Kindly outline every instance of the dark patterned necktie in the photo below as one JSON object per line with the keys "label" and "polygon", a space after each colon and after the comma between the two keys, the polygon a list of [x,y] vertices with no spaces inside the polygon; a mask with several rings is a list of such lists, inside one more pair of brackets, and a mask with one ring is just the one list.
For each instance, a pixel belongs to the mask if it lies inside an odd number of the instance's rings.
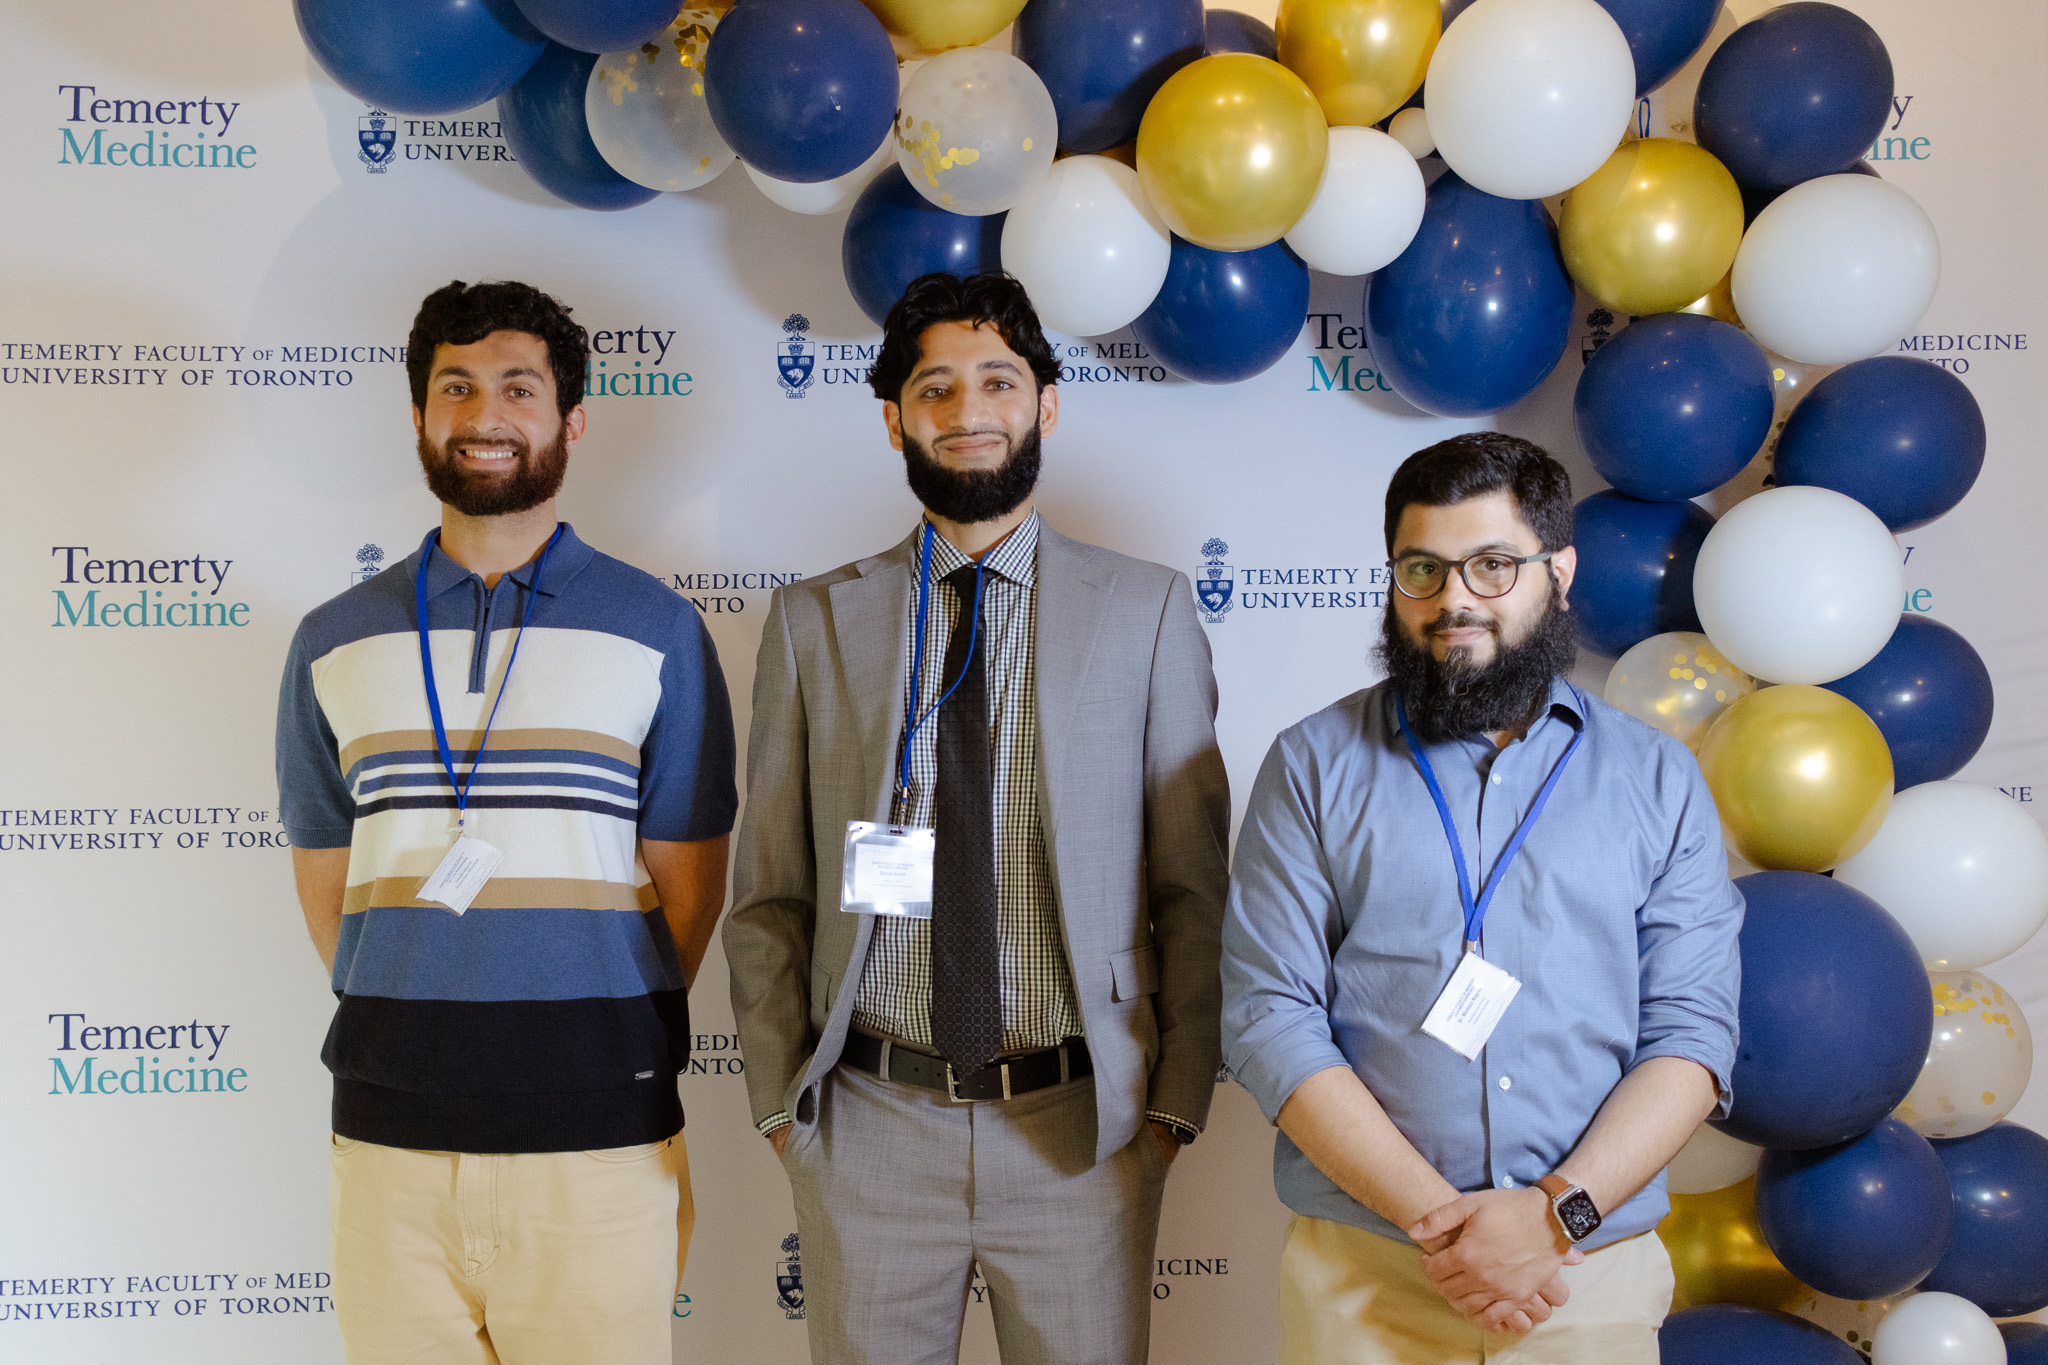
{"label": "dark patterned necktie", "polygon": [[992,805],[992,764],[985,675],[986,633],[977,629],[973,615],[977,567],[969,565],[946,576],[960,605],[945,654],[941,686],[954,688],[939,710],[936,746],[935,843],[930,955],[932,986],[931,1026],[933,1045],[961,1078],[978,1073],[1000,1048],[1001,1019]]}

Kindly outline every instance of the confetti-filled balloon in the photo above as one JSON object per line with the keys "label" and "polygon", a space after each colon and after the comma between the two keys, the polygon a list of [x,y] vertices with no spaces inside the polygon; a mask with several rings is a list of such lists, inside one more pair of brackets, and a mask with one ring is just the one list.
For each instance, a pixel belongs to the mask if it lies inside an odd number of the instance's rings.
{"label": "confetti-filled balloon", "polygon": [[913,187],[931,202],[951,212],[976,216],[1005,211],[1042,185],[1056,151],[1057,119],[1052,100],[1035,71],[1012,55],[986,48],[974,47],[948,52],[923,63],[904,85],[893,131],[897,160]]}
{"label": "confetti-filled balloon", "polygon": [[2031,1073],[2034,1052],[2029,1026],[2015,999],[1979,971],[1931,974],[1935,1021],[1926,1067],[1894,1115],[1930,1140],[1961,1138],[1986,1129],[2004,1118],[2024,1093]]}
{"label": "confetti-filled balloon", "polygon": [[1628,650],[1611,669],[1604,691],[1605,701],[1697,750],[1708,728],[1728,706],[1755,691],[1757,682],[1725,659],[1700,632],[1671,632],[1648,638]]}
{"label": "confetti-filled balloon", "polygon": [[622,175],[648,188],[670,192],[690,190],[714,179],[734,161],[734,153],[713,125],[704,91],[703,55],[719,17],[709,8],[684,9],[664,33],[641,48],[613,52],[598,58],[586,87],[585,112],[592,140],[607,162]]}

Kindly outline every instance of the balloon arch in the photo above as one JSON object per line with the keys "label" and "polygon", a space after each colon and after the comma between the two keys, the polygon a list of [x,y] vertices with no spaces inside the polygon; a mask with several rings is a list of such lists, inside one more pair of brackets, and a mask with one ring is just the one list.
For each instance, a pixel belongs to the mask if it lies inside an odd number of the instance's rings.
{"label": "balloon arch", "polygon": [[[2048,1140],[2001,1121],[2027,1083],[2033,1050],[2026,1019],[1981,968],[2024,944],[2048,919],[2048,836],[1998,791],[1950,780],[1983,743],[1993,711],[1989,674],[1969,643],[1944,625],[1901,615],[1900,532],[1939,518],[1966,496],[1985,458],[1985,423],[1964,383],[1927,361],[1886,354],[1929,306],[1941,264],[1932,224],[1913,198],[1862,163],[1892,108],[1893,66],[1879,35],[1847,8],[1806,0],[1773,8],[1708,48],[1721,0],[1280,0],[1275,25],[1191,0],[757,0],[682,9],[662,0],[295,0],[305,42],[338,84],[386,111],[438,115],[498,99],[507,142],[538,183],[570,204],[615,211],[706,184],[738,160],[768,199],[797,214],[843,214],[847,287],[876,324],[907,282],[926,271],[1007,269],[1027,286],[1047,327],[1077,337],[1131,329],[1167,368],[1189,381],[1234,383],[1272,366],[1299,335],[1313,271],[1363,278],[1366,343],[1392,389],[1426,413],[1480,417],[1529,395],[1565,354],[1577,288],[1633,322],[1591,356],[1575,393],[1576,434],[1610,489],[1578,505],[1576,618],[1587,647],[1616,657],[1606,698],[1697,751],[1748,898],[1735,1107],[1674,1161],[1667,1223],[1684,1310],[1666,1324],[1667,1361],[1854,1360],[1836,1337],[1775,1310],[1852,1300],[1877,1365],[2004,1360],[1993,1318],[2048,1308]],[[1698,69],[1689,140],[1647,136],[1646,98],[1683,68]],[[1766,486],[1716,519],[1695,502],[1761,462]],[[2015,1352],[2048,1347],[2015,1331]]]}

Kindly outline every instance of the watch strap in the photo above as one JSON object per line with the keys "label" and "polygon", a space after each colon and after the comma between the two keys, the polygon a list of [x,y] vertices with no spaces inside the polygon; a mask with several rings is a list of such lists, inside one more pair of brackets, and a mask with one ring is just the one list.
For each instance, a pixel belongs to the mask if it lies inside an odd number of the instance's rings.
{"label": "watch strap", "polygon": [[1542,1191],[1554,1201],[1569,1193],[1575,1186],[1569,1181],[1554,1171],[1539,1178],[1536,1184]]}

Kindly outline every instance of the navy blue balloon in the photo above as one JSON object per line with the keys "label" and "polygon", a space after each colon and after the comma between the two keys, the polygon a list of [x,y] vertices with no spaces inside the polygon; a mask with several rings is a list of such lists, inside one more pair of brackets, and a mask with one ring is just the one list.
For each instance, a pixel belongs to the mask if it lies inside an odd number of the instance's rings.
{"label": "navy blue balloon", "polygon": [[2048,1325],[2036,1322],[2012,1322],[1999,1324],[1999,1328],[2007,1349],[2007,1365],[2048,1365]]}
{"label": "navy blue balloon", "polygon": [[677,17],[678,0],[517,0],[518,6],[532,24],[553,41],[578,50],[601,54],[636,49],[660,36]]}
{"label": "navy blue balloon", "polygon": [[[1786,191],[1791,186],[1740,186],[1740,190],[1744,207],[1745,229],[1752,224],[1760,213]],[[1866,161],[1860,160],[1836,173],[1856,174],[1882,179],[1881,175]]]}
{"label": "navy blue balloon", "polygon": [[1902,927],[1874,899],[1824,874],[1766,870],[1735,882],[1747,902],[1740,943],[1742,982],[1732,1112],[1712,1125],[1743,1141],[1771,1148],[1816,1149],[1842,1143],[1870,1130],[1902,1101],[1923,1069],[1933,1028],[1932,997],[1918,951]]}
{"label": "navy blue balloon", "polygon": [[1205,249],[1175,236],[1166,280],[1151,306],[1131,324],[1134,335],[1174,374],[1204,383],[1233,383],[1263,372],[1284,356],[1300,333],[1309,301],[1309,269],[1281,242],[1239,253]]}
{"label": "navy blue balloon", "polygon": [[506,143],[525,170],[550,193],[582,208],[614,210],[634,207],[656,197],[659,192],[623,177],[601,156],[590,135],[585,114],[585,88],[598,56],[551,43],[538,62],[498,100]]}
{"label": "navy blue balloon", "polygon": [[509,0],[294,0],[301,35],[319,64],[339,85],[363,101],[386,111],[418,115],[444,114],[473,108],[500,95],[534,65],[548,43]]}
{"label": "navy blue balloon", "polygon": [[1636,92],[1639,98],[1664,83],[1702,47],[1721,7],[1720,0],[1598,0],[1621,28],[1629,46],[1636,73]]}
{"label": "navy blue balloon", "polygon": [[1277,61],[1277,37],[1272,27],[1251,15],[1228,9],[1210,9],[1205,12],[1204,28],[1205,38],[1202,56],[1211,56],[1232,53],[1246,53]]}
{"label": "navy blue balloon", "polygon": [[2048,1307],[2048,1138],[2011,1122],[2001,1122],[1977,1134],[1933,1144],[1953,1188],[1955,1237],[1922,1288],[1966,1297],[1992,1317],[2024,1316]]}
{"label": "navy blue balloon", "polygon": [[1655,501],[1680,501],[1708,493],[1744,469],[1769,434],[1773,413],[1771,361],[1743,331],[1724,322],[1690,313],[1669,313],[1638,319],[1600,347],[1586,364],[1575,393],[1574,418],[1578,439],[1598,473],[1624,494]]}
{"label": "navy blue balloon", "polygon": [[1367,280],[1364,316],[1369,349],[1395,391],[1416,407],[1441,416],[1475,416],[1499,411],[1531,392],[1555,367],[1569,339],[1574,297],[1548,216],[1538,201],[1501,199],[1474,188],[1448,171],[1429,187],[1421,227],[1402,254]]}
{"label": "navy blue balloon", "polygon": [[858,0],[743,0],[721,19],[704,54],[705,94],[714,125],[743,162],[770,178],[807,184],[829,180],[856,169],[875,153],[892,126],[899,87],[897,59],[883,24]]}
{"label": "navy blue balloon", "polygon": [[1864,1358],[1850,1346],[1815,1324],[1788,1315],[1745,1306],[1720,1304],[1684,1309],[1665,1318],[1659,1336],[1662,1365],[1862,1365]]}
{"label": "navy blue balloon", "polygon": [[1129,141],[1136,136],[1146,106],[1172,73],[1204,54],[1205,28],[1202,0],[1030,0],[1014,23],[1013,53],[1035,70],[1051,95],[1057,114],[1060,146],[1074,152],[1096,153]]}
{"label": "navy blue balloon", "polygon": [[1892,355],[1857,361],[1823,378],[1788,417],[1774,457],[1774,476],[1778,484],[1812,484],[1844,493],[1869,507],[1894,533],[1923,526],[1953,509],[1969,492],[1983,465],[1987,437],[1982,411],[1965,383],[1950,371],[1923,359]]}
{"label": "navy blue balloon", "polygon": [[1000,270],[1000,244],[1005,214],[966,216],[940,209],[915,191],[898,166],[890,165],[862,192],[849,213],[842,240],[842,264],[850,291],[863,312],[878,328],[911,282],[925,274],[940,271],[958,275]]}
{"label": "navy blue balloon", "polygon": [[1845,8],[1815,0],[1800,0],[1768,11],[1733,32],[1706,63],[1694,103],[1694,122],[1699,145],[1719,159],[1741,185],[1787,187],[1816,176],[1847,170],[1870,150],[1892,110],[1893,70],[1885,45],[1868,23]]}
{"label": "navy blue balloon", "polygon": [[1574,509],[1573,542],[1577,552],[1577,570],[1568,599],[1581,645],[1600,654],[1618,656],[1642,640],[1663,632],[1702,629],[1693,602],[1693,573],[1700,546],[1715,523],[1711,515],[1691,502],[1650,502],[1608,490],[1582,499]]}
{"label": "navy blue balloon", "polygon": [[1893,757],[1895,790],[1952,777],[1975,756],[1988,734],[1995,708],[1992,679],[1980,656],[1961,634],[1925,614],[1904,614],[1886,646],[1864,668],[1824,686],[1854,702],[1879,726]]}
{"label": "navy blue balloon", "polygon": [[1755,1199],[1758,1219],[1768,1245],[1794,1277],[1823,1292],[1847,1299],[1874,1299],[1898,1293],[1920,1282],[1947,1250],[1954,1213],[1949,1178],[1928,1140],[1897,1119],[1885,1118],[1866,1134],[1840,1145],[1809,1151],[1768,1150],[1759,1165]]}

